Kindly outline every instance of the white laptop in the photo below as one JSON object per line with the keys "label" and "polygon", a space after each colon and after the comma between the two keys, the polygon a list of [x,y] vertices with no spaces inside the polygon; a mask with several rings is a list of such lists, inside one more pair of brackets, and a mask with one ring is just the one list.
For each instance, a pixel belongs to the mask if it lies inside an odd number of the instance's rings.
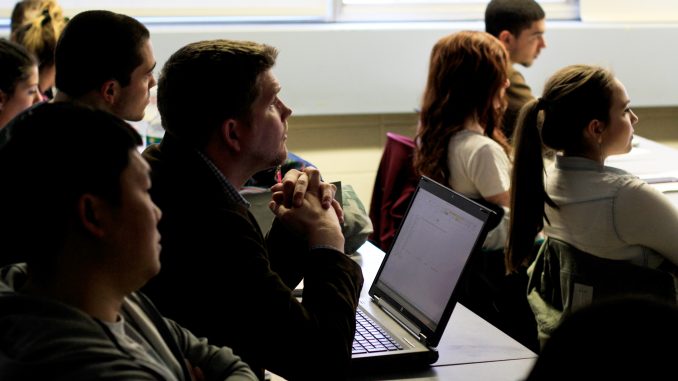
{"label": "white laptop", "polygon": [[[433,364],[438,358],[436,347],[439,343],[457,301],[459,290],[459,280],[470,255],[481,247],[486,235],[486,225],[492,211],[426,177],[422,177],[391,247],[385,257],[369,291],[369,296],[361,298],[357,319],[361,321],[364,314],[382,329],[367,329],[357,324],[352,359],[352,370],[353,374],[377,370],[382,371],[395,368],[413,368]],[[386,334],[387,338],[367,339],[363,337],[371,333]]]}

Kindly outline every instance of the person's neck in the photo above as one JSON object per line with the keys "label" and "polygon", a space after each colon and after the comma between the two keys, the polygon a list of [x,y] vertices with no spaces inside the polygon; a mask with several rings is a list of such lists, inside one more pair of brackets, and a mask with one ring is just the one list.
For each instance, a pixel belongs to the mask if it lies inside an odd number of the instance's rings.
{"label": "person's neck", "polygon": [[4,116],[2,112],[0,112],[0,129],[4,128],[13,118],[8,118],[5,112]]}
{"label": "person's neck", "polygon": [[76,308],[93,317],[108,322],[117,322],[125,295],[116,292],[111,288],[107,286],[106,280],[102,281],[100,274],[89,273],[84,275],[82,268],[65,272],[55,272],[49,278],[45,277],[36,278],[30,274],[26,284],[19,291],[26,294],[55,300]]}
{"label": "person's neck", "polygon": [[563,152],[563,156],[566,157],[579,157],[591,160],[599,164],[601,167],[604,166],[604,162],[606,158],[598,153],[586,152]]}
{"label": "person's neck", "polygon": [[88,107],[108,112],[113,113],[108,104],[101,99],[98,95],[94,94],[86,94],[82,96],[78,97],[72,97],[62,91],[58,91],[54,98],[54,102],[69,102]]}
{"label": "person's neck", "polygon": [[478,133],[480,134],[484,134],[485,132],[483,128],[479,123],[475,115],[473,115],[466,118],[463,124],[463,128],[472,132]]}
{"label": "person's neck", "polygon": [[226,152],[221,148],[208,144],[202,152],[217,168],[222,174],[237,190],[241,190],[248,179],[250,179],[257,171],[251,168],[251,166],[246,163],[241,155],[235,154],[230,151]]}

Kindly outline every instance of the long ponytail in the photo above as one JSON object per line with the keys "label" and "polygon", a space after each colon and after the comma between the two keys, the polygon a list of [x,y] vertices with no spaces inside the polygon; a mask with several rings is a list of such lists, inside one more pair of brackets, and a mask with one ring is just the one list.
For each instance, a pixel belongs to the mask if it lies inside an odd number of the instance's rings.
{"label": "long ponytail", "polygon": [[513,272],[520,268],[530,258],[533,251],[534,240],[538,233],[543,229],[545,216],[545,202],[556,208],[555,204],[546,193],[544,183],[543,145],[541,136],[539,116],[547,101],[543,100],[533,100],[522,107],[517,122],[518,127],[515,133],[515,139],[514,164],[512,173],[510,225],[505,260],[507,272]]}

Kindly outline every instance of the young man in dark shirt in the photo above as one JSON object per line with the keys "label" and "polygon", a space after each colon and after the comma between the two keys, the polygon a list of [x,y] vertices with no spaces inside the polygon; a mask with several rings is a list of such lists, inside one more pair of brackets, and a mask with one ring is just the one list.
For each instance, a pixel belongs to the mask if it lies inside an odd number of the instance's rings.
{"label": "young man in dark shirt", "polygon": [[508,106],[503,119],[503,130],[506,136],[511,140],[515,125],[516,119],[522,105],[535,98],[521,73],[513,68],[513,64],[519,64],[525,67],[530,67],[542,49],[546,47],[546,42],[544,37],[545,29],[545,13],[540,5],[534,0],[491,0],[488,5],[485,14],[485,30],[499,39],[506,48],[510,59],[509,75],[510,85],[506,92]]}

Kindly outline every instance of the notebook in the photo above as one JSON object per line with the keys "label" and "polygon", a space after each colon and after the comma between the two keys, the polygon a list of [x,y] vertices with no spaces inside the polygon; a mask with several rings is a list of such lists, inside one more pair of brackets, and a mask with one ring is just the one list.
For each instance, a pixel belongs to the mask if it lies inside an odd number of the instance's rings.
{"label": "notebook", "polygon": [[[382,328],[374,330],[364,329],[357,325],[352,358],[352,373],[407,367],[411,368],[433,364],[438,358],[436,347],[439,343],[456,303],[460,289],[457,285],[471,253],[481,247],[486,235],[486,225],[492,211],[426,177],[421,177],[400,227],[375,277],[367,297],[361,297],[357,319],[365,315]],[[367,340],[372,349],[361,349],[359,343],[361,334],[371,331],[378,334],[380,329],[388,338]]]}

